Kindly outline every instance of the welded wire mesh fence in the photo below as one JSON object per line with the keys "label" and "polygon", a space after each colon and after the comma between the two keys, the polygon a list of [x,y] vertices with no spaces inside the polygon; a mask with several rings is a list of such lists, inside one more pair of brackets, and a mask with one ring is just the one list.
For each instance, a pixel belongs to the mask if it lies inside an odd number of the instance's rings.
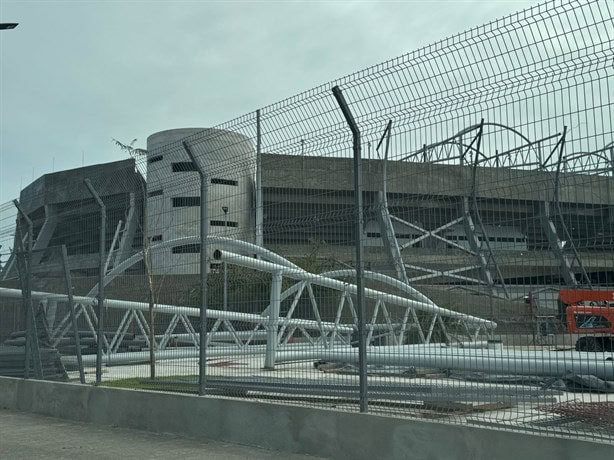
{"label": "welded wire mesh fence", "polygon": [[[25,345],[38,346],[44,378],[78,378],[80,350],[85,380],[110,385],[222,395],[356,411],[367,406],[369,411],[469,424],[497,426],[613,441],[612,424],[594,414],[609,414],[614,392],[614,249],[613,8],[607,1],[545,3],[282,101],[210,129],[171,130],[152,135],[143,151],[123,145],[133,159],[46,175],[23,190],[18,201],[32,222],[32,255],[28,255],[28,224],[11,203],[0,206],[2,335],[9,370],[24,373]],[[356,229],[353,135],[331,90],[338,85],[361,132],[363,223]],[[95,372],[99,306],[98,270],[102,259],[105,282],[101,373]],[[361,244],[364,255],[364,317],[358,301],[356,246]],[[106,207],[103,249],[100,243],[102,216],[83,180],[88,179]],[[24,333],[27,286],[31,288],[34,333]],[[206,272],[200,271],[201,227],[206,231]],[[361,364],[366,366],[367,401],[359,394]],[[367,347],[364,363],[358,357],[361,340]],[[71,317],[70,290],[76,325]]]}

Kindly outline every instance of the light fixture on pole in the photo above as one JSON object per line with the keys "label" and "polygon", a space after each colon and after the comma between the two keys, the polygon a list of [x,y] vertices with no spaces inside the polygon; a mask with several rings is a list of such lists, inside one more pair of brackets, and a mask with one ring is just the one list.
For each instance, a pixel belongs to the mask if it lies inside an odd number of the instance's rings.
{"label": "light fixture on pole", "polygon": [[13,29],[17,27],[18,23],[0,23],[0,30],[8,30]]}

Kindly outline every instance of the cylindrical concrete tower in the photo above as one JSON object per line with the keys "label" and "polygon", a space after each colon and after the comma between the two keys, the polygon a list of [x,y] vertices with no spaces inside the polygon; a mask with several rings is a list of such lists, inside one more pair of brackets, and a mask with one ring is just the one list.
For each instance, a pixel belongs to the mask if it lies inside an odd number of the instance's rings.
{"label": "cylindrical concrete tower", "polygon": [[[209,179],[208,200],[209,234],[224,236],[254,242],[254,180],[256,160],[253,142],[244,135],[224,130],[196,128],[187,128],[162,131],[151,135],[147,140],[147,188],[148,192],[147,203],[148,234],[153,244],[170,241],[179,238],[199,235],[200,215],[200,178],[182,144],[184,140],[206,168]],[[199,245],[178,243],[153,254],[152,266],[154,274],[194,274],[199,272]]]}

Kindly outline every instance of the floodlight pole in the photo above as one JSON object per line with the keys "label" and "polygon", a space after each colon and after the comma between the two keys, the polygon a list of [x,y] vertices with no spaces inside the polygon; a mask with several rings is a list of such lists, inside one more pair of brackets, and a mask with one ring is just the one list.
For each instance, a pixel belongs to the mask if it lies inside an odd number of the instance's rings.
{"label": "floodlight pole", "polygon": [[206,358],[207,336],[207,246],[208,224],[208,187],[209,179],[203,167],[187,143],[184,140],[182,143],[185,150],[198,172],[200,177],[200,278],[200,309],[199,348],[199,395],[206,395]]}
{"label": "floodlight pole", "polygon": [[357,299],[358,307],[357,312],[358,328],[359,397],[360,412],[368,412],[367,366],[366,345],[367,331],[365,325],[365,318],[366,314],[364,301],[365,295],[363,279],[364,279],[364,263],[363,259],[364,247],[362,235],[363,231],[364,217],[362,200],[363,186],[361,155],[361,145],[360,132],[341,90],[338,86],[333,86],[332,91],[352,133],[353,140],[354,176],[355,214],[354,218],[355,234]]}

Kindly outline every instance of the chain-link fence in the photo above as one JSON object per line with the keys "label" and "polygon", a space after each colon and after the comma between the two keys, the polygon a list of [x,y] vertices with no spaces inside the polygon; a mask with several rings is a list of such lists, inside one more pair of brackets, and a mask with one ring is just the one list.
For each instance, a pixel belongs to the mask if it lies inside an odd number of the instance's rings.
{"label": "chain-link fence", "polygon": [[210,129],[178,129],[152,134],[143,150],[119,144],[133,159],[45,175],[22,190],[17,207],[11,202],[0,207],[1,274],[0,279],[0,373],[130,387],[234,397],[575,436],[611,442],[614,438],[614,126],[614,9],[609,1],[547,2],[282,101]]}

